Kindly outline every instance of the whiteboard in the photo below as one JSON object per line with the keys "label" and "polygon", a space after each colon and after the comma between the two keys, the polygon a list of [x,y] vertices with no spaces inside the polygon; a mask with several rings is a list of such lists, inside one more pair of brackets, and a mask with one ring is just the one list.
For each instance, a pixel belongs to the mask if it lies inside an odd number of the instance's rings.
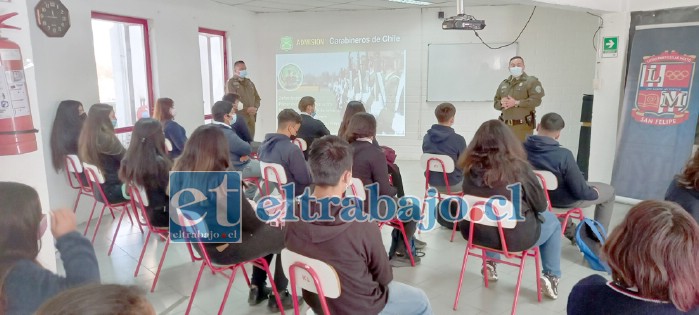
{"label": "whiteboard", "polygon": [[510,58],[517,55],[517,43],[507,47],[493,50],[480,43],[476,44],[428,44],[428,65],[427,102],[492,101],[499,84],[509,76],[508,67]]}

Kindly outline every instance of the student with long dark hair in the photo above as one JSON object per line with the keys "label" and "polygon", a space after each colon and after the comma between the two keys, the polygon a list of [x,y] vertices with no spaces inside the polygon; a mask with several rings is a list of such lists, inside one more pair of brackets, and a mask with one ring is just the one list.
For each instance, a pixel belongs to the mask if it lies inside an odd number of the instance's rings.
{"label": "student with long dark hair", "polygon": [[676,202],[684,208],[699,223],[699,151],[697,151],[680,174],[673,179],[668,188],[665,195],[665,200]]}
{"label": "student with long dark hair", "polygon": [[65,271],[65,277],[57,275],[41,266],[37,260],[41,243],[42,226],[47,227],[49,216],[42,216],[41,206],[38,194],[33,188],[23,184],[12,182],[0,182],[0,245],[0,314],[15,315],[32,314],[42,303],[60,292],[69,288],[93,282],[99,282],[100,278],[97,259],[91,243],[76,230],[76,219],[72,211],[64,209],[55,211],[50,215],[50,225]]}
{"label": "student with long dark hair", "polygon": [[357,113],[365,113],[366,110],[362,102],[358,101],[351,101],[347,104],[338,132],[338,136],[344,139],[346,138],[345,134],[351,118]]}
{"label": "student with long dark hair", "polygon": [[611,282],[599,275],[593,275],[579,281],[573,288],[569,296],[567,309],[568,315],[589,314],[650,315],[699,314],[699,225],[689,214],[678,205],[672,202],[649,200],[640,203],[630,209],[623,222],[611,232],[602,249],[602,255],[611,269]]}
{"label": "student with long dark hair", "polygon": [[116,284],[90,284],[65,291],[57,295],[53,298],[42,305],[35,315],[156,315],[154,308],[147,298],[145,292],[137,286],[128,286]]}
{"label": "student with long dark hair", "polygon": [[166,193],[169,180],[169,172],[173,164],[167,156],[162,125],[156,119],[145,118],[140,120],[135,124],[129,147],[122,161],[119,175],[120,181],[137,185],[145,190],[148,200],[147,215],[151,225],[159,227],[167,227],[169,223],[169,199]]}
{"label": "student with long dark hair", "polygon": [[67,155],[78,155],[78,141],[86,116],[83,106],[80,102],[73,100],[64,100],[59,104],[53,124],[50,141],[51,145],[52,163],[55,170],[59,171],[63,169],[65,165],[65,159]]}
{"label": "student with long dark hair", "polygon": [[[366,113],[357,113],[351,118],[346,131],[346,141],[349,142],[353,150],[353,161],[352,172],[353,176],[361,180],[364,186],[378,183],[379,195],[383,196],[398,197],[403,197],[398,195],[398,189],[391,184],[389,178],[389,168],[384,153],[381,148],[372,143],[376,135],[376,120],[373,115]],[[397,267],[402,267],[411,265],[405,246],[402,234],[396,228],[392,233],[392,244],[389,252],[389,256],[392,266]],[[404,224],[408,238],[412,238],[416,230],[417,222],[413,221],[409,221]],[[420,263],[420,258],[413,253],[415,263]]]}
{"label": "student with long dark hair", "polygon": [[[487,198],[495,196],[506,196],[509,200],[512,195],[506,186],[521,183],[521,200],[510,200],[512,203],[520,203],[520,214],[525,220],[517,222],[515,229],[504,229],[504,235],[509,252],[516,252],[539,246],[543,269],[543,274],[540,280],[543,294],[553,299],[558,297],[558,283],[561,276],[560,264],[561,242],[561,227],[557,218],[553,213],[547,210],[547,201],[543,190],[528,161],[522,144],[511,130],[500,120],[488,120],[480,126],[466,150],[457,163],[458,167],[464,170],[463,193],[470,195]],[[497,227],[475,225],[474,242],[480,245],[495,249],[502,248]],[[487,261],[487,277],[492,281],[498,280],[495,261]],[[470,228],[470,221],[464,220],[459,223],[462,236],[468,240]],[[486,252],[488,258],[499,259],[500,255],[492,252]]]}
{"label": "student with long dark hair", "polygon": [[[94,165],[99,168],[104,177],[105,181],[101,186],[105,193],[106,197],[110,203],[117,203],[126,201],[125,194],[126,190],[119,178],[118,174],[125,149],[117,137],[114,129],[117,122],[115,114],[112,106],[105,104],[94,104],[90,108],[86,122],[79,139],[79,156],[82,162]],[[100,200],[100,194],[94,195]]]}
{"label": "student with long dark hair", "polygon": [[180,155],[184,147],[187,140],[186,132],[184,128],[173,119],[176,115],[176,111],[173,100],[169,98],[160,98],[155,102],[154,113],[154,118],[162,123],[165,137],[172,145],[172,149],[169,154],[170,158],[174,159]]}
{"label": "student with long dark hair", "polygon": [[[263,257],[270,264],[274,254],[279,254],[284,247],[284,231],[264,223],[257,216],[252,206],[247,200],[242,200],[240,209],[241,213],[242,239],[241,243],[208,243],[204,244],[207,253],[213,262],[224,265],[228,265]],[[215,172],[226,171],[230,164],[228,142],[221,128],[215,125],[204,125],[196,129],[191,135],[180,158],[176,160],[173,171],[197,172]],[[270,288],[266,287],[267,274],[264,270],[254,267],[251,278],[251,284],[248,302],[251,305],[256,305],[269,298],[268,309],[274,312],[279,312],[278,306]],[[293,301],[287,290],[288,280],[284,275],[280,257],[277,257],[274,278],[276,287],[279,292],[283,307],[293,307]],[[216,224],[216,216],[205,216],[206,225],[212,226]]]}

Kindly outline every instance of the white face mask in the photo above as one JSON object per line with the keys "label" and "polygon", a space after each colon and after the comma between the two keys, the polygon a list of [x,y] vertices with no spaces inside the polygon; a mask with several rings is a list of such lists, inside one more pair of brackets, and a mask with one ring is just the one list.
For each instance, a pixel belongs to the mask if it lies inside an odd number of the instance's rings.
{"label": "white face mask", "polygon": [[177,115],[176,109],[174,108],[173,107],[170,111],[170,113],[173,117]]}
{"label": "white face mask", "polygon": [[517,77],[521,76],[523,73],[523,68],[521,67],[513,67],[509,68],[509,69],[512,76]]}

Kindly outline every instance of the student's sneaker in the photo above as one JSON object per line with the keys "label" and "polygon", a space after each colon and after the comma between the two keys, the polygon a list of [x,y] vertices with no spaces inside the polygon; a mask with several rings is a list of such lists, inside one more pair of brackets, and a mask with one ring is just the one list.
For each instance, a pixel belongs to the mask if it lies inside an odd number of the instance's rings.
{"label": "student's sneaker", "polygon": [[[282,305],[285,310],[293,310],[294,306],[293,305],[293,298],[287,290],[279,292]],[[274,294],[270,294],[267,307],[270,312],[275,313],[281,312],[280,311]],[[301,297],[295,297],[298,301],[300,307],[304,301]]]}
{"label": "student's sneaker", "polygon": [[[496,263],[492,261],[487,261],[486,264],[486,268],[488,275],[488,280],[491,281],[496,281],[498,280],[498,276],[496,267]],[[481,273],[483,276],[483,271],[481,268]]]}
{"label": "student's sneaker", "polygon": [[251,284],[249,293],[248,302],[250,306],[254,306],[259,304],[269,297],[269,296],[272,292],[271,288],[267,287],[264,287],[261,291],[260,288],[256,285],[252,285]]}
{"label": "student's sneaker", "polygon": [[427,243],[416,238],[413,238],[415,248],[420,250],[425,248],[427,245]]}
{"label": "student's sneaker", "polygon": [[[392,267],[398,268],[403,267],[411,267],[412,265],[409,257],[403,253],[397,252],[395,254],[389,261]],[[421,261],[420,257],[413,255],[413,259],[415,263],[415,265],[418,265]]]}
{"label": "student's sneaker", "polygon": [[559,278],[553,275],[548,274],[544,274],[540,279],[541,288],[542,294],[552,299],[557,299],[558,295],[558,288]]}

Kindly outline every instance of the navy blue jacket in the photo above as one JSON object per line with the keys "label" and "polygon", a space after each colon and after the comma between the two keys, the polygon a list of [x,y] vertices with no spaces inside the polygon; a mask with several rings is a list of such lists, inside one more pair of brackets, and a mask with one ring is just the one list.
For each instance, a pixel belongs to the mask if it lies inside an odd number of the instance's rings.
{"label": "navy blue jacket", "polygon": [[299,128],[297,137],[302,138],[307,144],[307,151],[303,154],[306,155],[312,144],[314,140],[330,134],[329,130],[326,127],[323,122],[305,113],[301,113],[302,121],[300,128]]}
{"label": "navy blue jacket", "polygon": [[277,133],[266,134],[265,139],[258,150],[258,157],[261,162],[280,164],[284,168],[288,183],[295,183],[295,195],[301,195],[306,187],[309,187],[312,183],[312,179],[309,167],[306,163],[303,153],[299,147],[293,144],[288,136]]}
{"label": "navy blue jacket", "polygon": [[214,122],[212,124],[220,128],[223,132],[229,144],[230,159],[233,166],[240,169],[246,165],[250,161],[241,162],[240,159],[243,156],[249,156],[252,151],[250,144],[244,141],[240,138],[238,136],[231,126],[226,125],[223,123]]}
{"label": "navy blue jacket", "polygon": [[682,187],[678,185],[676,177],[671,183],[666,192],[665,196],[665,200],[675,202],[682,206],[685,210],[689,212],[698,223],[699,221],[699,191],[689,188]]}
{"label": "navy blue jacket", "polygon": [[[7,274],[4,283],[4,297],[6,302],[4,313],[10,315],[19,315],[32,314],[45,302],[62,291],[90,283],[100,283],[100,276],[98,262],[92,244],[78,232],[74,231],[64,235],[56,240],[56,247],[59,252],[65,271],[65,277],[56,274],[42,267],[36,262],[29,260],[21,260],[16,262]],[[1,308],[0,313],[4,312]]]}
{"label": "navy blue jacket", "polygon": [[671,315],[690,314],[695,315],[699,314],[699,307],[687,312],[681,312],[671,303],[663,301],[656,301],[642,298],[637,293],[617,286],[609,282],[600,275],[592,275],[583,279],[576,284],[571,291],[568,298],[567,311],[567,315],[589,315],[604,314],[627,315]]}
{"label": "navy blue jacket", "polygon": [[[460,156],[465,150],[467,146],[464,137],[456,133],[453,128],[437,124],[434,124],[427,132],[423,139],[422,149],[424,153],[446,155],[450,156],[456,164]],[[454,171],[448,174],[447,178],[450,185],[456,185],[463,181],[463,171],[457,167]],[[446,186],[444,179],[442,174],[437,172],[430,172],[430,185],[441,186]]]}
{"label": "navy blue jacket", "polygon": [[550,201],[554,207],[564,207],[581,200],[594,200],[598,198],[598,193],[588,184],[579,168],[571,151],[563,147],[554,139],[549,137],[536,135],[528,137],[524,145],[528,155],[528,160],[536,170],[544,170],[552,172],[557,178],[558,182],[558,189],[549,192]]}
{"label": "navy blue jacket", "polygon": [[231,126],[238,136],[239,138],[248,143],[250,143],[254,141],[253,137],[252,136],[249,131],[244,115],[236,115],[236,120]]}
{"label": "navy blue jacket", "polygon": [[186,132],[184,128],[176,122],[172,120],[167,120],[163,125],[165,137],[167,139],[171,142],[172,146],[172,150],[169,154],[170,158],[173,159],[177,158],[181,154],[184,149],[185,144],[187,140]]}

